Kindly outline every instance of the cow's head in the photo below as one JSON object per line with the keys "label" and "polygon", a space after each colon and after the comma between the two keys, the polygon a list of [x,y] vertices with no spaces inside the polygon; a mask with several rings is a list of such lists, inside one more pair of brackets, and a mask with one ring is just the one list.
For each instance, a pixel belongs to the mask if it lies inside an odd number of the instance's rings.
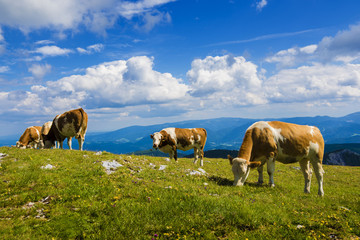
{"label": "cow's head", "polygon": [[43,136],[43,140],[40,143],[40,148],[50,149],[51,148],[55,146],[55,140],[50,138],[49,135],[41,135]]}
{"label": "cow's head", "polygon": [[44,149],[45,147],[44,141],[42,140],[40,140],[39,145],[39,149]]}
{"label": "cow's head", "polygon": [[153,139],[153,148],[157,149],[161,147],[166,145],[166,136],[164,136],[159,132],[155,132],[154,134],[150,135],[151,139]]}
{"label": "cow's head", "polygon": [[229,155],[228,154],[228,158],[232,166],[232,170],[234,175],[234,181],[233,185],[236,186],[243,186],[249,174],[251,168],[259,167],[261,164],[261,162],[250,162],[245,160],[245,159],[237,157],[238,158],[233,158]]}
{"label": "cow's head", "polygon": [[19,141],[16,142],[16,147],[22,149],[26,149],[27,147],[28,146],[24,145]]}

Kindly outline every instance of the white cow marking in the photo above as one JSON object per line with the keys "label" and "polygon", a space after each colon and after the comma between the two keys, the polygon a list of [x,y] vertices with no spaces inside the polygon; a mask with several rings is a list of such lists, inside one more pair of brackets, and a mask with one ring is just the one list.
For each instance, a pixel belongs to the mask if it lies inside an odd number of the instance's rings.
{"label": "white cow marking", "polygon": [[160,143],[162,135],[158,132],[157,132],[153,134],[153,138],[154,142],[153,144],[156,146],[158,146]]}
{"label": "white cow marking", "polygon": [[175,131],[175,128],[167,128],[163,130],[166,131],[175,142],[176,145],[177,143],[177,139]]}
{"label": "white cow marking", "polygon": [[319,150],[320,148],[318,143],[315,143],[311,141],[309,143],[310,149],[314,151],[315,153],[319,153]]}
{"label": "white cow marking", "polygon": [[38,141],[40,141],[40,133],[37,128],[33,127],[31,128],[34,128],[36,132],[38,137],[37,140]]}
{"label": "white cow marking", "polygon": [[313,137],[314,135],[314,127],[312,125],[310,128],[310,133]]}

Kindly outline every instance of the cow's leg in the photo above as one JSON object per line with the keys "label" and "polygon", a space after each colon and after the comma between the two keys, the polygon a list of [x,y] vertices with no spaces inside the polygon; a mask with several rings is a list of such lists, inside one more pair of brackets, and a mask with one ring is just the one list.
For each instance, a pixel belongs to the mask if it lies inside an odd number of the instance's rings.
{"label": "cow's leg", "polygon": [[311,179],[311,172],[310,163],[308,159],[304,159],[299,162],[300,164],[301,169],[303,173],[305,182],[304,192],[306,193],[310,193]]}
{"label": "cow's leg", "polygon": [[318,194],[319,196],[323,196],[324,195],[323,186],[323,176],[324,170],[323,170],[321,162],[317,159],[315,161],[314,159],[311,163],[314,169],[315,174],[318,182]]}
{"label": "cow's leg", "polygon": [[232,166],[233,176],[234,174],[234,179],[233,186],[242,186],[243,184],[240,180],[240,167],[238,162],[234,162]]}
{"label": "cow's leg", "polygon": [[202,147],[199,151],[200,155],[200,166],[203,166],[203,162],[204,154],[203,148]]}
{"label": "cow's leg", "polygon": [[80,151],[84,150],[83,149],[84,138],[78,138],[79,148]]}
{"label": "cow's leg", "polygon": [[263,165],[262,165],[258,167],[257,170],[259,175],[258,178],[258,184],[260,185],[264,183],[263,176]]}
{"label": "cow's leg", "polygon": [[275,187],[274,180],[273,176],[274,178],[275,166],[275,162],[274,158],[270,157],[267,161],[267,172],[269,176],[269,183],[270,187]]}
{"label": "cow's leg", "polygon": [[177,152],[176,147],[174,151],[173,150],[174,154],[173,153],[174,157],[174,158],[177,163]]}
{"label": "cow's leg", "polygon": [[63,149],[63,141],[65,140],[61,139],[63,140],[59,140],[58,142],[60,149]]}
{"label": "cow's leg", "polygon": [[199,151],[195,146],[194,151],[194,164],[196,164],[198,160],[199,155]]}
{"label": "cow's leg", "polygon": [[68,137],[67,143],[69,147],[70,150],[72,150],[72,137]]}

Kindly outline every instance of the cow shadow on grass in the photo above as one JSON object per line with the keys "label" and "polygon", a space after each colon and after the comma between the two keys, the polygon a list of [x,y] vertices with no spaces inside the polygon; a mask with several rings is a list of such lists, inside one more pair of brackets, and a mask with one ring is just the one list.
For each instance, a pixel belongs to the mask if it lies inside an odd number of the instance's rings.
{"label": "cow shadow on grass", "polygon": [[212,181],[221,186],[231,186],[233,185],[233,181],[229,180],[229,179],[213,175],[214,176],[210,176],[209,179],[211,181]]}
{"label": "cow shadow on grass", "polygon": [[[226,178],[221,177],[213,175],[209,177],[209,180],[214,182],[220,186],[233,186],[233,181]],[[265,184],[259,184],[256,182],[245,182],[245,185],[253,187],[267,187],[267,185]]]}

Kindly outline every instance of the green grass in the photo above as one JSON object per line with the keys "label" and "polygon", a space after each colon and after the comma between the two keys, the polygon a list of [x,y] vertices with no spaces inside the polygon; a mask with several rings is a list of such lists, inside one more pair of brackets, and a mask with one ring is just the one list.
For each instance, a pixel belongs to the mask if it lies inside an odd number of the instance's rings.
{"label": "green grass", "polygon": [[[207,173],[206,177],[188,175],[190,170],[197,170],[199,166],[193,164],[191,159],[179,159],[178,163],[165,161],[164,158],[138,156],[116,155],[105,152],[101,155],[86,151],[17,149],[2,147],[0,152],[9,155],[0,160],[0,239],[247,239],[358,239],[360,235],[360,167],[324,166],[324,197],[318,197],[316,179],[313,175],[311,194],[303,194],[304,181],[301,171],[296,169],[297,165],[284,165],[277,162],[275,177],[276,188],[270,188],[266,185],[256,186],[257,170],[252,170],[245,186],[232,187],[233,175],[227,159],[206,159],[203,168]],[[106,160],[115,160],[124,165],[108,176],[101,163]],[[56,167],[52,169],[41,169],[48,164]],[[168,165],[164,170],[159,170],[159,165]],[[154,169],[150,164],[156,165]]]}

